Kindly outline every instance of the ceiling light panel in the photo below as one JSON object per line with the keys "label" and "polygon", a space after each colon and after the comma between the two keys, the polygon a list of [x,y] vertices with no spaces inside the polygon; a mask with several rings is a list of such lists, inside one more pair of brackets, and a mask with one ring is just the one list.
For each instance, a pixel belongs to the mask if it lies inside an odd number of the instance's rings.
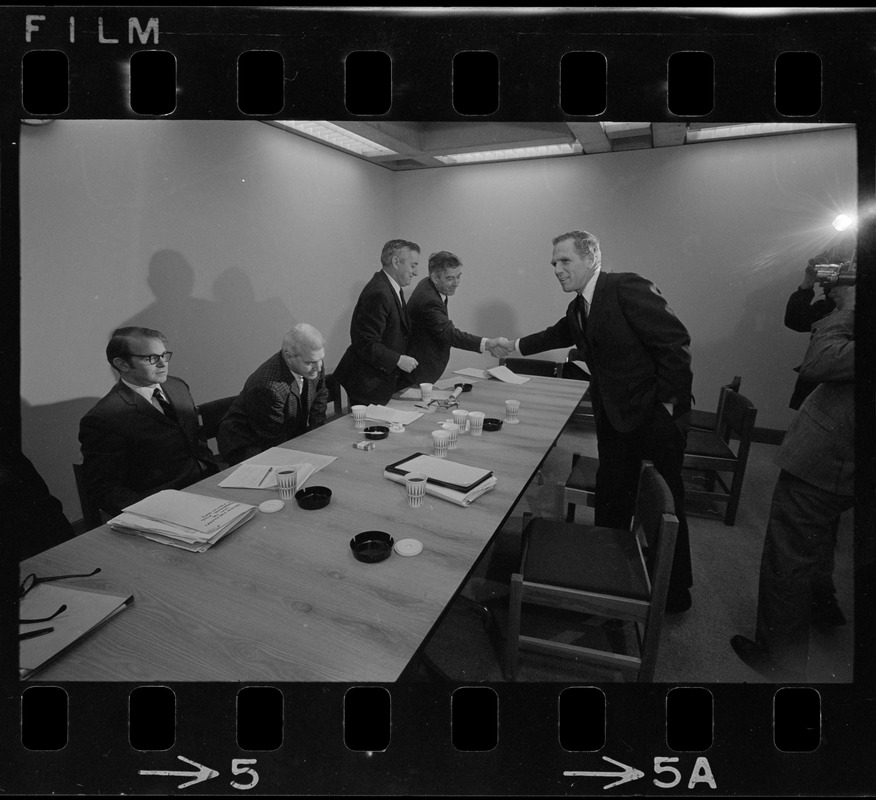
{"label": "ceiling light panel", "polygon": [[581,146],[576,142],[572,144],[558,144],[485,151],[470,152],[433,156],[444,164],[463,164],[502,160],[549,157],[554,156],[569,155],[581,152]]}
{"label": "ceiling light panel", "polygon": [[397,155],[397,152],[352,132],[326,121],[300,121],[274,120],[276,124],[326,142],[337,147],[347,150],[361,156],[369,157],[391,155]]}

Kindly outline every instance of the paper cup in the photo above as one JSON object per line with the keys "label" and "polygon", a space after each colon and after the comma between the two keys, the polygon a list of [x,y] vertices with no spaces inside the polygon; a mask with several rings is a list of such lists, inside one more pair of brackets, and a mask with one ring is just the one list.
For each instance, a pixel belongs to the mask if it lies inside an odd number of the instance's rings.
{"label": "paper cup", "polygon": [[506,414],[505,418],[505,422],[509,424],[516,424],[519,422],[518,413],[519,415],[520,402],[517,400],[506,400],[505,403]]}
{"label": "paper cup", "polygon": [[433,388],[433,384],[429,383],[421,383],[420,385],[421,397],[423,402],[428,403],[431,401]]}
{"label": "paper cup", "polygon": [[459,425],[459,433],[464,434],[467,429],[467,424],[468,410],[456,409],[452,411],[453,421]]}
{"label": "paper cup", "polygon": [[447,453],[451,434],[450,432],[442,429],[432,431],[433,449],[433,454],[437,457],[445,457]]}
{"label": "paper cup", "polygon": [[355,427],[358,429],[364,429],[366,426],[366,416],[367,406],[363,405],[353,405],[351,408],[351,412],[353,416]]}
{"label": "paper cup", "polygon": [[407,491],[408,502],[411,507],[417,508],[423,505],[425,493],[427,477],[424,473],[408,473],[405,477],[405,483]]}
{"label": "paper cup", "polygon": [[286,468],[275,469],[274,474],[276,475],[278,488],[282,499],[287,500],[293,498],[297,488],[297,483],[298,467],[284,467]]}
{"label": "paper cup", "polygon": [[450,433],[450,437],[448,445],[448,450],[453,450],[457,449],[458,442],[459,426],[458,424],[451,422],[444,422],[442,428]]}
{"label": "paper cup", "polygon": [[468,419],[472,436],[481,436],[483,431],[483,422],[486,415],[483,412],[473,411],[468,414]]}

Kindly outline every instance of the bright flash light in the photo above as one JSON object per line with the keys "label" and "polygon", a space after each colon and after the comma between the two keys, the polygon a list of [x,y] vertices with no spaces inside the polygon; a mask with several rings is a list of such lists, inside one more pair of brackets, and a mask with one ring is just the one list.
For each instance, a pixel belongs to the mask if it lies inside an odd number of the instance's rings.
{"label": "bright flash light", "polygon": [[832,224],[837,231],[843,231],[856,223],[855,218],[845,214],[840,214],[835,219]]}

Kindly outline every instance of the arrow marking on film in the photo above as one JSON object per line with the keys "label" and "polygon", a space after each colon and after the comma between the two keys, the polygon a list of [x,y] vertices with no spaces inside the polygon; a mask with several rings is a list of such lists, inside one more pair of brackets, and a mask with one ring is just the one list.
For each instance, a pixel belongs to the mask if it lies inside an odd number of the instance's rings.
{"label": "arrow marking on film", "polygon": [[140,770],[139,775],[173,776],[192,777],[192,779],[179,785],[178,788],[181,789],[210,779],[219,776],[218,772],[180,755],[177,758],[197,768],[196,772],[189,771],[155,770]]}
{"label": "arrow marking on film", "polygon": [[584,777],[612,777],[619,779],[602,787],[607,789],[617,785],[644,777],[644,772],[617,761],[606,756],[602,756],[603,760],[610,762],[623,769],[621,772],[597,771],[564,771],[563,775],[573,777],[581,776]]}

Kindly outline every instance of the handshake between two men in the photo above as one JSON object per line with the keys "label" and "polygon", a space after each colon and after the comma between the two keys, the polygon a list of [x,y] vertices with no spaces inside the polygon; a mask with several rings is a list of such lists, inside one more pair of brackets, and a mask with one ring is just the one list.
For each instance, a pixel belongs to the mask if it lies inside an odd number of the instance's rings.
{"label": "handshake between two men", "polygon": [[[499,359],[509,357],[515,350],[514,342],[504,337],[496,337],[484,340],[484,350],[494,357]],[[399,357],[397,365],[399,369],[406,373],[412,373],[419,365],[419,361],[411,355],[404,354]]]}

